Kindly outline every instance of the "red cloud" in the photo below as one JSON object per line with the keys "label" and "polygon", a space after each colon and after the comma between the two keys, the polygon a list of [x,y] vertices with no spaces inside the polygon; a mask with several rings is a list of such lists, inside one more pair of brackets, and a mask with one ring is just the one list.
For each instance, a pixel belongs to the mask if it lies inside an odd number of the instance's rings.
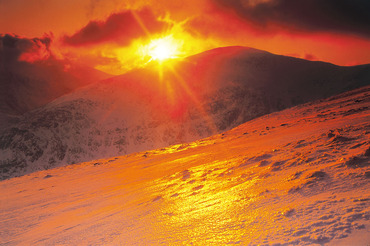
{"label": "red cloud", "polygon": [[52,54],[50,50],[50,45],[52,41],[52,37],[50,35],[46,35],[41,38],[35,38],[29,39],[20,37],[16,35],[4,34],[6,35],[0,35],[0,53],[3,58],[3,62],[12,63],[19,61],[34,62],[36,61],[47,60]]}
{"label": "red cloud", "polygon": [[90,45],[108,42],[113,42],[122,45],[128,45],[133,39],[145,36],[150,34],[162,32],[168,25],[167,23],[158,20],[148,8],[137,11],[131,10],[110,15],[105,21],[90,21],[87,25],[71,36],[64,36],[63,40],[66,44],[74,46]]}
{"label": "red cloud", "polygon": [[303,58],[307,60],[311,60],[312,61],[318,60],[318,59],[315,55],[311,54],[305,54]]}

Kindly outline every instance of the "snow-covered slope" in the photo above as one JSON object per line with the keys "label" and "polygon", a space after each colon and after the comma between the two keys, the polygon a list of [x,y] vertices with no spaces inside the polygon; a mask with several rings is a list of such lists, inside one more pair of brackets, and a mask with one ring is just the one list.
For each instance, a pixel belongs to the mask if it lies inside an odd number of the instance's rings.
{"label": "snow-covered slope", "polygon": [[43,107],[23,115],[18,121],[0,131],[0,161],[1,177],[6,178],[63,165],[157,148],[179,143],[189,142],[228,130],[256,117],[316,99],[322,98],[370,83],[370,66],[342,67],[320,62],[312,62],[289,57],[275,55],[262,51],[240,47],[229,47],[212,50],[180,61],[172,61],[159,67],[155,64],[135,71],[88,86],[62,97]]}
{"label": "snow-covered slope", "polygon": [[370,87],[366,87],[319,101],[295,107],[255,119],[227,132],[191,143],[175,145],[160,149],[72,165],[56,169],[42,171],[0,182],[0,240],[3,245],[228,245],[369,245],[370,236]]}

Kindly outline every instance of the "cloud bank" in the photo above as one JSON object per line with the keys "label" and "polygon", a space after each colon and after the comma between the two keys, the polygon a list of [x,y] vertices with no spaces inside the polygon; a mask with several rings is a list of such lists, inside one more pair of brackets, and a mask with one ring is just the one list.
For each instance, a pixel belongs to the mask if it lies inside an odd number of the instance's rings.
{"label": "cloud bank", "polygon": [[222,10],[230,10],[238,15],[240,18],[258,28],[262,28],[270,31],[282,29],[290,31],[323,32],[329,32],[342,33],[356,35],[370,39],[370,1],[366,0],[308,0],[310,1],[302,0],[211,0]]}
{"label": "cloud bank", "polygon": [[53,55],[50,50],[50,46],[52,42],[52,35],[46,35],[41,38],[33,38],[31,39],[9,34],[0,34],[0,57],[2,57],[1,62],[3,66],[7,63],[12,63],[20,61],[33,62],[47,59]]}
{"label": "cloud bank", "polygon": [[73,46],[78,46],[99,44],[108,42],[112,43],[116,43],[120,45],[127,45],[134,39],[146,36],[155,33],[161,33],[168,25],[166,22],[158,20],[149,8],[145,8],[137,11],[131,10],[112,14],[104,21],[98,21],[94,20],[89,22],[88,24],[72,35],[63,37],[63,43]]}

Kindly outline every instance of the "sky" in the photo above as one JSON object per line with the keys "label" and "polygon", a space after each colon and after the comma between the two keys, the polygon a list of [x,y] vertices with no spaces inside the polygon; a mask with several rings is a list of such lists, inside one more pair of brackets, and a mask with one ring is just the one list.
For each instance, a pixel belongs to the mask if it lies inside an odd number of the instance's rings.
{"label": "sky", "polygon": [[146,51],[154,39],[167,38],[171,44],[176,46],[178,57],[184,57],[221,46],[246,46],[268,51],[275,54],[287,55],[310,60],[318,60],[346,66],[370,63],[370,1],[366,0],[202,0],[173,1],[161,0],[154,1],[142,0],[13,0],[0,0],[0,48],[2,53],[11,54],[17,59],[29,62],[45,59],[66,59],[96,68],[111,74],[119,74],[147,63],[150,59]]}

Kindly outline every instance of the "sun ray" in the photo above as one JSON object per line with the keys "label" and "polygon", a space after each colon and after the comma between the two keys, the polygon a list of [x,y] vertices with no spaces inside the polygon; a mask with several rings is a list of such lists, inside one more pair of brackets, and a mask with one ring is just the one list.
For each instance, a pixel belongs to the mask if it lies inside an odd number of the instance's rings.
{"label": "sun ray", "polygon": [[212,135],[214,135],[218,133],[217,127],[212,118],[207,112],[200,101],[191,89],[188,84],[186,80],[182,78],[182,77],[174,68],[171,64],[166,64],[166,66],[169,70],[176,78],[180,85],[183,89],[185,92],[190,98],[194,104],[198,111],[202,116],[210,130]]}
{"label": "sun ray", "polygon": [[138,14],[133,10],[131,12],[136,21],[139,25],[142,30],[144,31],[147,36],[147,37],[151,38],[151,35],[149,31],[146,27],[145,25]]}
{"label": "sun ray", "polygon": [[155,60],[161,62],[168,59],[178,58],[180,54],[181,44],[181,42],[174,39],[172,35],[168,35],[168,36],[163,37],[151,40],[151,41],[144,50],[151,59],[151,60]]}
{"label": "sun ray", "polygon": [[211,132],[211,134],[217,134],[217,128],[211,116],[207,112],[195,94],[189,86],[187,81],[178,73],[173,66],[171,59],[180,58],[183,56],[182,50],[184,47],[183,41],[175,38],[172,33],[168,35],[155,38],[145,45],[141,46],[139,51],[143,58],[147,58],[149,63],[154,61],[158,63],[158,80],[160,86],[164,86],[167,94],[167,99],[171,106],[181,103],[176,101],[176,89],[180,89],[174,86],[175,81],[168,81],[165,77],[167,73],[171,73],[175,78],[176,82],[192,102],[204,120],[208,128]]}

